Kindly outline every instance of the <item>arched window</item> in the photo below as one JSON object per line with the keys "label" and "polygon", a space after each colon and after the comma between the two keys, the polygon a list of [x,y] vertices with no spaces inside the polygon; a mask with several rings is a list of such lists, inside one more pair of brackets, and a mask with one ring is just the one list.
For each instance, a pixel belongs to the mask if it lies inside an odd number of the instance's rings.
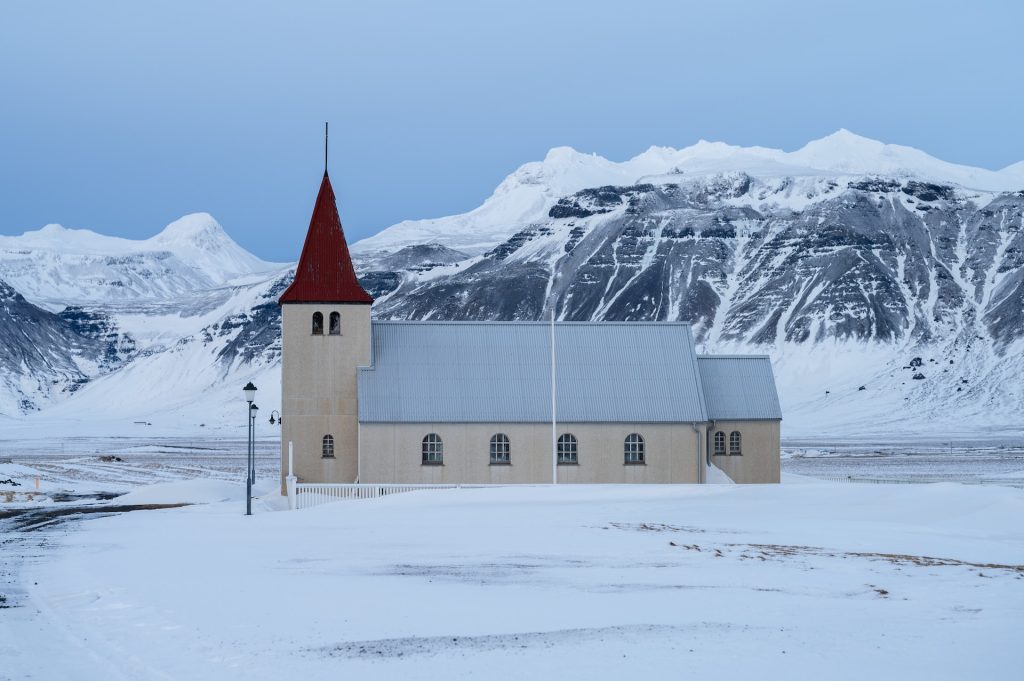
{"label": "arched window", "polygon": [[323,437],[322,442],[322,457],[327,458],[334,458],[334,439],[332,435],[328,434]]}
{"label": "arched window", "polygon": [[499,433],[492,436],[490,440],[490,464],[510,464],[510,441],[507,435]]}
{"label": "arched window", "polygon": [[341,331],[340,313],[335,311],[330,313],[329,318],[329,335],[340,335]]}
{"label": "arched window", "polygon": [[726,455],[726,437],[724,431],[717,431],[714,435],[714,444],[713,455]]}
{"label": "arched window", "polygon": [[729,455],[742,455],[741,446],[741,434],[737,431],[732,431],[729,440]]}
{"label": "arched window", "polygon": [[324,323],[323,314],[318,311],[313,313],[312,318],[312,334],[317,335],[323,335],[323,321]]}
{"label": "arched window", "polygon": [[578,464],[578,445],[577,440],[573,434],[562,434],[557,441],[557,464]]}
{"label": "arched window", "polygon": [[440,436],[435,433],[430,433],[423,438],[422,443],[422,464],[427,465],[439,465],[443,464],[443,442]]}
{"label": "arched window", "polygon": [[624,445],[624,464],[641,464],[645,463],[645,442],[642,436],[636,433],[632,433],[625,438]]}

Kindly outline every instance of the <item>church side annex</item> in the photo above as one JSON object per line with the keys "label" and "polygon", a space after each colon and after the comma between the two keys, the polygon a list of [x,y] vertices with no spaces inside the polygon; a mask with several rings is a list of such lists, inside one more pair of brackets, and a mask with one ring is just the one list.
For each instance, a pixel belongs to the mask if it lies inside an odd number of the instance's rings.
{"label": "church side annex", "polygon": [[711,463],[738,483],[779,483],[781,407],[768,356],[698,356],[688,324],[672,322],[454,322],[373,321],[371,317],[372,297],[361,287],[351,261],[329,176],[325,170],[293,282],[282,295],[282,486],[286,475],[289,443],[293,444],[294,470],[299,482],[408,484],[625,483],[704,483]]}

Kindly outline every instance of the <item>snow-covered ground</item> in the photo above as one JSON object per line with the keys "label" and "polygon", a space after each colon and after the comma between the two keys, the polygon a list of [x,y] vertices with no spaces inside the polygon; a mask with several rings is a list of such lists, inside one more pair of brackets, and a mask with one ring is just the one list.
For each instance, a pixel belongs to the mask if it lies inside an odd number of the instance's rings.
{"label": "snow-covered ground", "polygon": [[[916,679],[1013,678],[1024,661],[1017,634],[1024,612],[1024,490],[995,485],[826,484],[790,474],[779,486],[559,486],[424,491],[286,512],[267,478],[254,517],[244,517],[239,475],[227,470],[189,482],[165,480],[113,500],[86,501],[87,505],[199,503],[188,507],[132,512],[37,527],[21,516],[3,517],[10,607],[0,611],[0,678],[155,679],[680,678],[887,678]],[[0,464],[0,476],[32,477],[34,461]],[[112,472],[106,482],[83,482],[79,488],[123,485]],[[127,455],[123,464],[145,469]]]}

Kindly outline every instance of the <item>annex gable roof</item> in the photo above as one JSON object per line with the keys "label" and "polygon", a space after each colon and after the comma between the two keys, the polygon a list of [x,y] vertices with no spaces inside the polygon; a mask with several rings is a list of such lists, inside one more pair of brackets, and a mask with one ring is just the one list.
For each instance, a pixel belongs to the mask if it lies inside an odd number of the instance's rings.
{"label": "annex gable roof", "polygon": [[713,420],[781,420],[782,414],[773,374],[770,358],[765,355],[701,355],[697,359],[709,418]]}
{"label": "annex gable roof", "polygon": [[[374,321],[372,366],[360,369],[358,380],[359,421],[366,423],[385,422],[443,423],[448,422],[551,422],[551,327],[547,322],[414,322]],[[555,328],[558,422],[702,422],[708,420],[691,332],[688,324],[657,322],[556,323]]]}

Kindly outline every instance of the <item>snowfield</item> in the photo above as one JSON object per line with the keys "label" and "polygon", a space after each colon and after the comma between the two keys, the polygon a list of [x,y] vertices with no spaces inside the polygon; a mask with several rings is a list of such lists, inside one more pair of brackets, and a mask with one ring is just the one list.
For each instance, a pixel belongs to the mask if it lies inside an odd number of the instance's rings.
{"label": "snowfield", "polygon": [[[282,499],[268,489],[252,517],[244,517],[239,487],[232,501],[128,513],[81,522],[41,557],[28,554],[19,579],[25,602],[0,614],[0,678],[169,679],[703,678],[955,679],[1016,677],[1024,660],[1017,638],[1024,607],[1024,490],[983,484],[881,485],[824,483],[791,475],[779,486],[558,486],[420,491],[371,500],[339,502],[297,512],[278,511]],[[220,498],[230,491],[204,481],[139,489],[140,501]]]}

